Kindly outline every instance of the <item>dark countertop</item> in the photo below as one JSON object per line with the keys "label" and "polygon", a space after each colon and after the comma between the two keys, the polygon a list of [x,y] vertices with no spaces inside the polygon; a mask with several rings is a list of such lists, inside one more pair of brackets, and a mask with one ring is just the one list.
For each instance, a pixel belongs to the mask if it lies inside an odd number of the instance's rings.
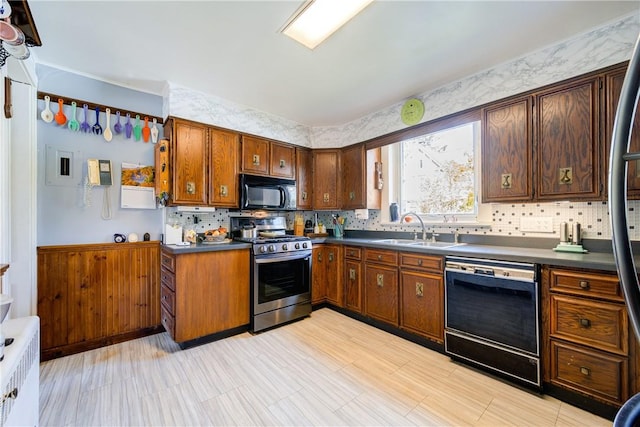
{"label": "dark countertop", "polygon": [[[552,249],[557,242],[551,240],[539,242],[522,241],[520,244],[527,246],[515,246],[504,240],[490,241],[486,244],[476,241],[443,248],[414,246],[376,242],[376,240],[385,239],[386,236],[378,235],[374,236],[365,236],[338,238],[331,237],[311,239],[312,244],[330,243],[427,254],[468,257],[541,264],[608,271],[617,271],[612,252],[602,251],[607,245],[603,245],[586,253],[557,252]],[[168,245],[162,245],[163,249],[173,254],[179,254],[244,249],[252,248],[250,243],[232,241],[227,243],[213,244],[198,244],[186,246]],[[640,265],[640,257],[636,257],[636,265]]]}

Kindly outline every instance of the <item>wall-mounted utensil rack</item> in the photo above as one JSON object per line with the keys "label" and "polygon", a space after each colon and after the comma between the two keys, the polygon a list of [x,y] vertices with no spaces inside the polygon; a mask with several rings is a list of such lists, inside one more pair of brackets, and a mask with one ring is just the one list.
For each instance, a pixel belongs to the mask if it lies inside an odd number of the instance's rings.
{"label": "wall-mounted utensil rack", "polygon": [[87,101],[46,92],[38,91],[37,96],[38,99],[44,99],[45,96],[49,96],[53,103],[59,99],[63,99],[65,105],[70,105],[74,101],[79,107],[87,103],[89,110],[94,110],[97,108],[102,112],[106,113],[106,109],[109,108],[114,115],[118,110],[123,115],[130,114],[133,118],[137,115],[142,118],[147,117],[151,120],[156,119],[161,126],[164,122],[162,118],[130,110],[122,109],[112,106],[94,103]]}

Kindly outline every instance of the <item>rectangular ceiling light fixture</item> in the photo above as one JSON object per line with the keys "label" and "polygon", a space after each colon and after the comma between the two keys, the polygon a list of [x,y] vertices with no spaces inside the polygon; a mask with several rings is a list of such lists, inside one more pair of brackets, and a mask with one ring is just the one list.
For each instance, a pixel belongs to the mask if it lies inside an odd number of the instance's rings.
{"label": "rectangular ceiling light fixture", "polygon": [[314,49],[327,38],[361,11],[374,0],[308,0],[298,9],[280,31],[310,49]]}

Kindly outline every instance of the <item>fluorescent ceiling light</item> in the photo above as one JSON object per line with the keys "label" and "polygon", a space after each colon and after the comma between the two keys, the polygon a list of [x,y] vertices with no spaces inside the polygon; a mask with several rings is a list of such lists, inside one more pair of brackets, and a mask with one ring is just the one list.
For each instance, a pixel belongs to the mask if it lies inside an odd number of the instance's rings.
{"label": "fluorescent ceiling light", "polygon": [[308,0],[293,15],[280,31],[312,50],[361,11],[374,0]]}

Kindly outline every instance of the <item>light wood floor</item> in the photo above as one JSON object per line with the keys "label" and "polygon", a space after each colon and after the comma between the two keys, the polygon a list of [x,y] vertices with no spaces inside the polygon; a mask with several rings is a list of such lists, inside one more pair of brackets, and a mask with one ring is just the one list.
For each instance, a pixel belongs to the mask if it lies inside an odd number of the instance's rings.
{"label": "light wood floor", "polygon": [[247,333],[183,351],[164,333],[42,363],[41,368],[41,409],[40,422],[41,426],[192,425],[287,425],[386,426],[390,425],[557,426],[611,426],[610,422],[552,398],[525,391],[451,361],[448,357],[374,328],[328,309],[313,312],[310,318],[254,336]]}

